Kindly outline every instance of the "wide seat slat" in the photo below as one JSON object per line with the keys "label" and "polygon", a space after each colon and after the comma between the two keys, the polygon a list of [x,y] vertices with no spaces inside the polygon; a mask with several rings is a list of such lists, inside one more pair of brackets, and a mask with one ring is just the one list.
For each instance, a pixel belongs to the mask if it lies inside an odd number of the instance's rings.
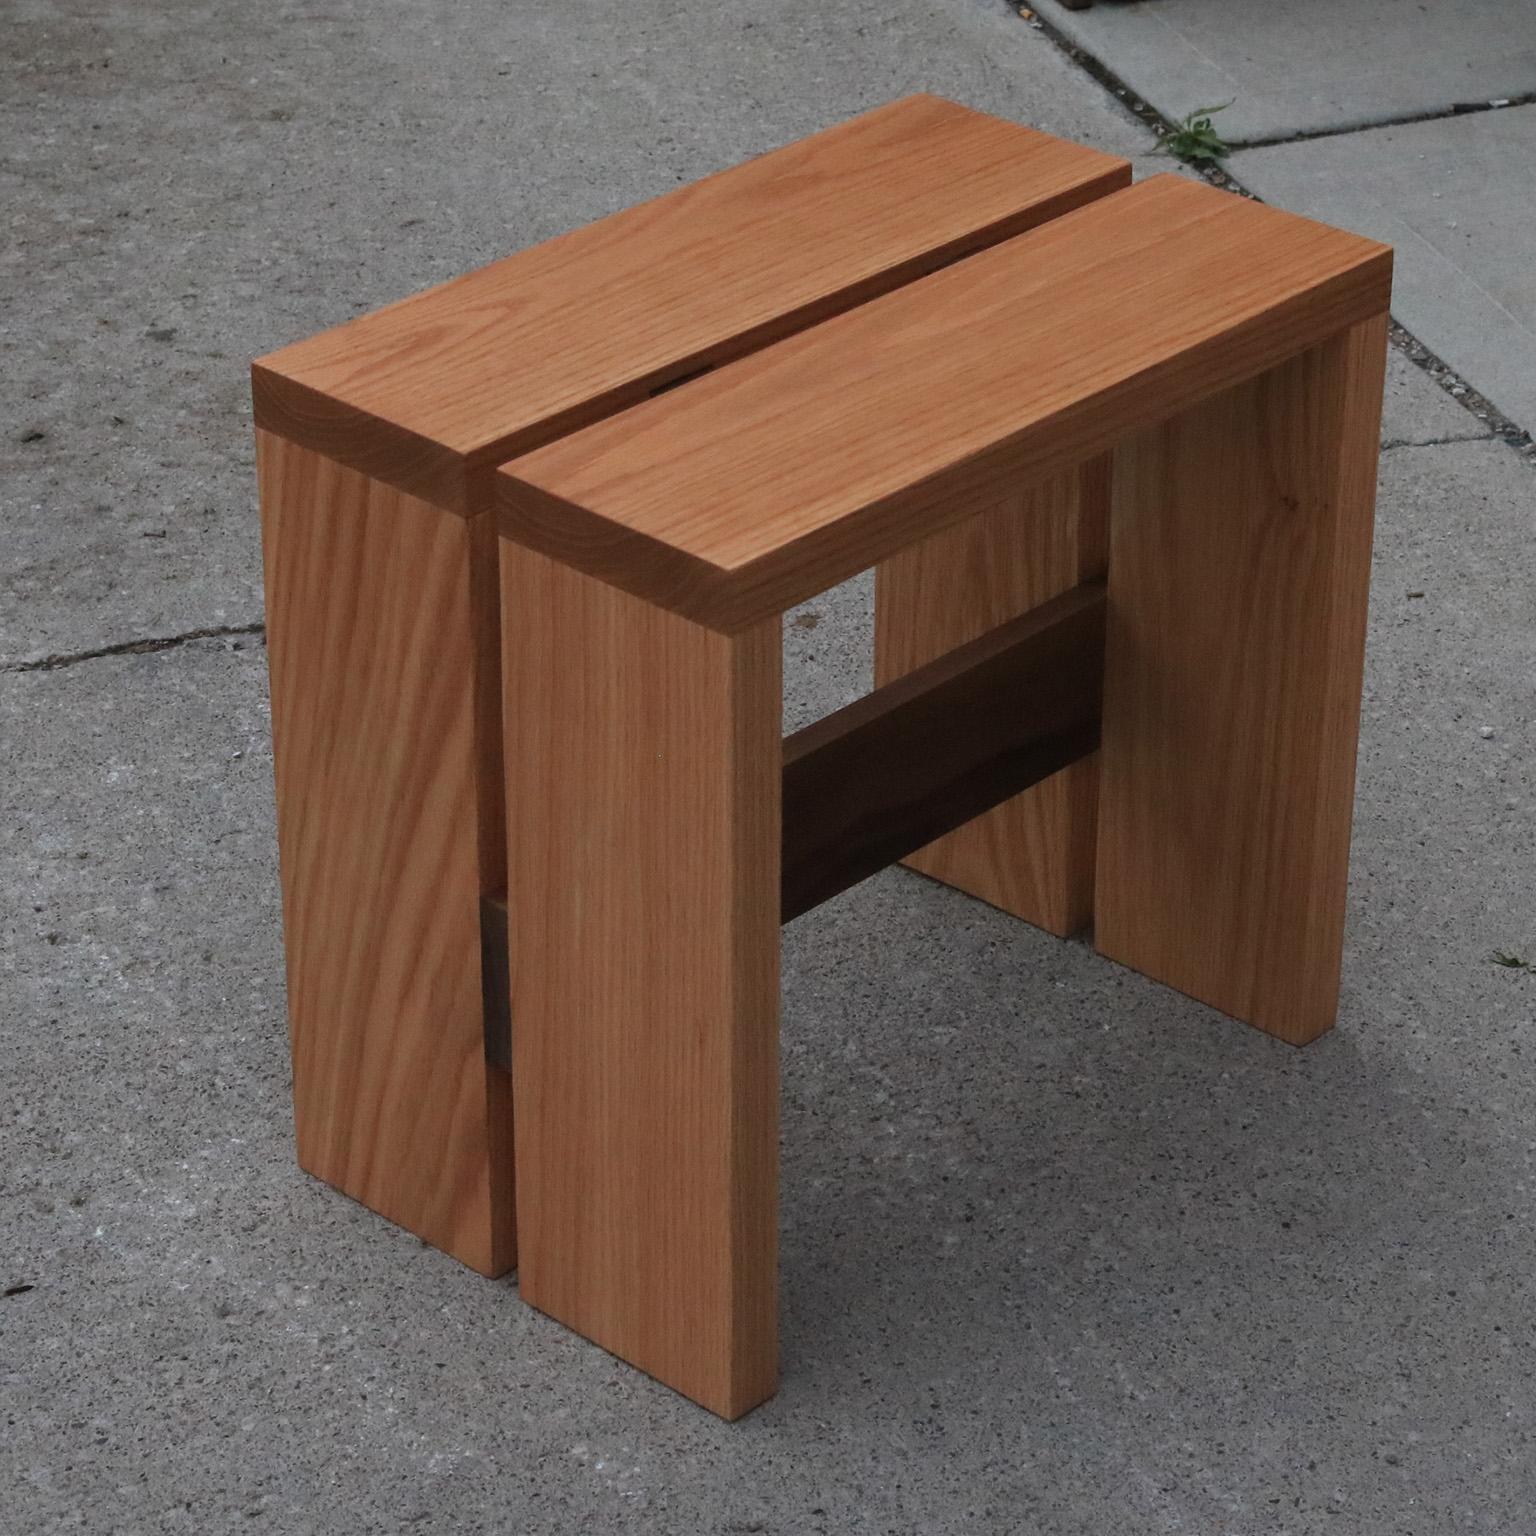
{"label": "wide seat slat", "polygon": [[715,629],[734,631],[800,601],[995,499],[999,488],[1060,470],[1386,308],[1392,253],[1376,243],[1175,176],[1161,176],[1107,197],[617,416],[511,461],[497,476],[501,533]]}

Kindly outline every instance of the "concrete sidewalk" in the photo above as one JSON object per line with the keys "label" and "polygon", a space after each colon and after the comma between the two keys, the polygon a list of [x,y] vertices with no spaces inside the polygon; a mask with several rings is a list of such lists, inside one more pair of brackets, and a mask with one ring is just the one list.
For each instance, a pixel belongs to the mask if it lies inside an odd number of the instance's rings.
{"label": "concrete sidewalk", "polygon": [[1038,13],[1171,121],[1202,108],[1227,104],[1215,120],[1224,138],[1239,147],[1226,166],[1244,186],[1272,202],[1392,243],[1397,251],[1395,317],[1527,433],[1536,430],[1536,18],[1527,0],[1288,0],[1149,0],[1069,11],[1056,0],[1039,0]]}
{"label": "concrete sidewalk", "polygon": [[[1343,1014],[1333,1035],[1299,1053],[918,877],[891,870],[785,931],[782,1392],[741,1424],[726,1427],[302,1174],[293,1166],[246,361],[277,344],[917,87],[1140,158],[1151,133],[1004,5],[575,0],[563,6],[194,3],[97,10],[13,5],[0,70],[0,182],[14,233],[0,269],[6,539],[0,584],[0,1531],[597,1532],[1451,1533],[1521,1531],[1535,1502],[1536,975],[1492,966],[1491,949],[1536,950],[1534,468],[1399,355],[1390,372]],[[788,718],[800,724],[868,687],[869,589],[862,579],[812,603],[787,630]]]}

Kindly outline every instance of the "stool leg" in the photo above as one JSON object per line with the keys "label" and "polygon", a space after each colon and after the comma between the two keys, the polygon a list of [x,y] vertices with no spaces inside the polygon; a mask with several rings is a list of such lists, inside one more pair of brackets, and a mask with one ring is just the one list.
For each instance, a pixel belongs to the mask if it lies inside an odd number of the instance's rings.
{"label": "stool leg", "polygon": [[278,821],[298,1154],[303,1168],[483,1273],[496,1275],[515,1264],[509,1077],[484,1059],[479,901],[503,880],[504,836],[501,824],[494,534],[488,517],[473,524],[264,431],[258,439]]}
{"label": "stool leg", "polygon": [[1304,1043],[1332,1026],[1338,1001],[1387,321],[1382,315],[1121,445],[1115,455],[1095,937],[1102,953],[1292,1043]]}
{"label": "stool leg", "polygon": [[776,1390],[777,1139],[781,638],[778,618],[735,636],[719,635],[504,539],[502,561],[513,1059],[522,1295],[532,1304],[715,1412],[734,1419]]}
{"label": "stool leg", "polygon": [[[941,532],[878,565],[876,575],[876,683],[882,685],[1087,580],[1102,577],[1108,522],[1109,460],[1101,457],[1078,470],[1014,495],[994,509]],[[904,861],[907,865],[1063,937],[1091,921],[1098,766],[1096,757],[1086,758],[938,840]]]}

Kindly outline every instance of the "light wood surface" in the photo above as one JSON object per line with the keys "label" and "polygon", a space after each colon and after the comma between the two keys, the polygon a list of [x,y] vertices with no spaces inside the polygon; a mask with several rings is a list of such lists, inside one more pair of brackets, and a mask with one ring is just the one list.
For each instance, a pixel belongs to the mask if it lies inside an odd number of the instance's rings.
{"label": "light wood surface", "polygon": [[1125,444],[1116,452],[1095,941],[1104,954],[1288,1041],[1304,1043],[1333,1025],[1339,989],[1386,329],[1383,314]]}
{"label": "light wood surface", "polygon": [[507,1073],[485,1066],[482,1030],[479,896],[502,879],[498,795],[487,796],[486,770],[498,771],[481,713],[495,683],[480,674],[485,617],[471,597],[471,544],[488,537],[483,518],[473,525],[264,432],[257,438],[298,1159],[307,1170],[485,1274],[498,1274],[516,1262]]}
{"label": "light wood surface", "polygon": [[553,240],[263,358],[252,371],[257,423],[449,508],[479,510],[479,490],[495,463],[641,400],[671,380],[754,349],[1129,182],[1129,163],[927,95],[894,102],[819,134]]}
{"label": "light wood surface", "polygon": [[731,638],[706,630],[518,546],[504,542],[502,574],[514,1079],[521,1293],[529,1302],[719,1414],[736,1418],[774,1391],[776,1331],[780,718],[780,627],[776,620]]}
{"label": "light wood surface", "polygon": [[1114,194],[624,413],[504,465],[497,486],[502,533],[697,620],[728,631],[785,609],[943,526],[990,507],[1012,488],[1065,470],[1108,448],[1120,437],[1258,372],[1384,307],[1391,274],[1388,248],[1177,177],[1161,176]]}
{"label": "light wood surface", "polygon": [[[940,532],[881,563],[876,571],[875,682],[882,685],[1068,590],[1103,575],[1108,533],[1109,459],[1103,455],[1082,468],[1013,494],[992,510]],[[910,866],[1062,937],[1085,927],[1092,917],[1098,768],[1096,753],[976,818],[905,860]]]}

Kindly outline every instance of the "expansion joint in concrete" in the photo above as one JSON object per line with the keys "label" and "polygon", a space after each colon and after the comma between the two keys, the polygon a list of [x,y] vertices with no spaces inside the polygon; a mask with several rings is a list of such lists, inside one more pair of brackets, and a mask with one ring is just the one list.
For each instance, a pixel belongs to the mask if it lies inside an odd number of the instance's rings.
{"label": "expansion joint in concrete", "polygon": [[1399,114],[1389,114],[1348,123],[1312,129],[1301,129],[1279,134],[1231,140],[1233,150],[1258,149],[1331,138],[1383,129],[1536,104],[1536,91],[1484,102],[1465,102]]}

